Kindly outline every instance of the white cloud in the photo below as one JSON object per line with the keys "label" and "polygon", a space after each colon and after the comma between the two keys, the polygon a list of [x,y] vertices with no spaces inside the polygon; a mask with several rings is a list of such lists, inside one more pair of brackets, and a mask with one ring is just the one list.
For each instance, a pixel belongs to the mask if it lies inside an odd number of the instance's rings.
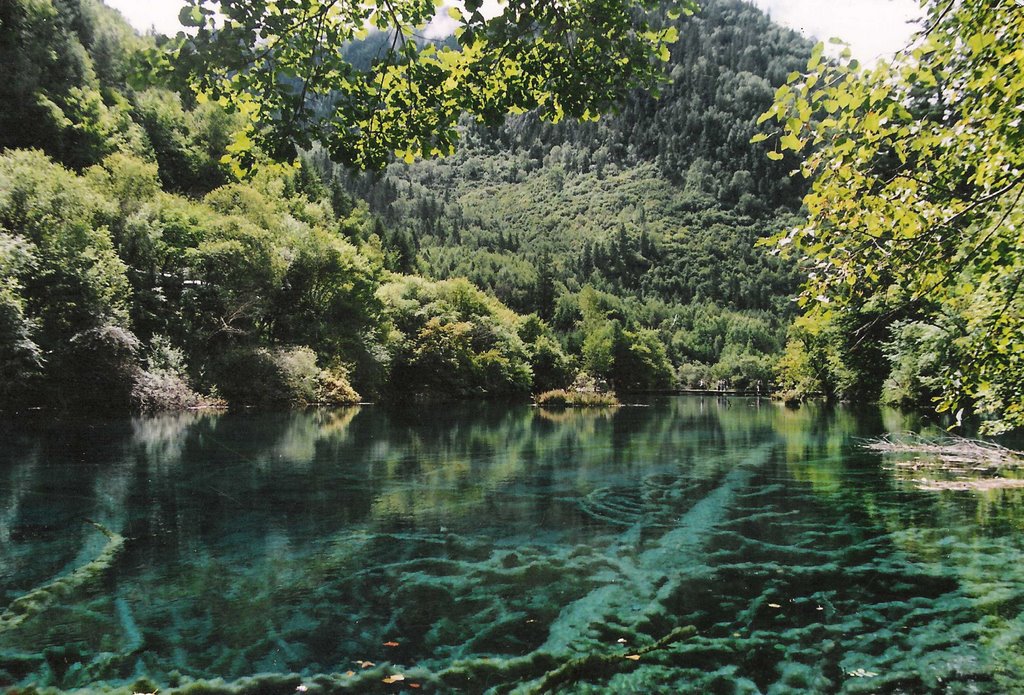
{"label": "white cloud", "polygon": [[917,26],[910,23],[921,16],[921,9],[916,0],[753,0],[756,5],[769,13],[776,22],[797,30],[810,37],[825,41],[832,37],[839,37],[850,43],[853,52],[859,60],[873,62],[875,58],[887,57],[907,45]]}
{"label": "white cloud", "polygon": [[107,5],[119,10],[128,22],[139,31],[147,31],[151,28],[155,28],[158,32],[172,36],[183,29],[178,20],[178,15],[184,4],[183,0],[104,0]]}

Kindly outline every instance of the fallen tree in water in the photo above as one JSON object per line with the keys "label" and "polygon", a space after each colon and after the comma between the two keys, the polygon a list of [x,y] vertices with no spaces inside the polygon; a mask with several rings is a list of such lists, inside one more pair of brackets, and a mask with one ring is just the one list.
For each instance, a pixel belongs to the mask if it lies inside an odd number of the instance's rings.
{"label": "fallen tree in water", "polygon": [[889,434],[867,440],[863,446],[871,450],[883,452],[929,454],[953,463],[988,463],[1004,465],[1017,465],[1024,464],[1024,452],[1016,451],[993,442],[955,436],[931,437],[913,433]]}
{"label": "fallen tree in water", "polygon": [[124,537],[91,520],[85,519],[86,523],[92,525],[108,539],[101,551],[92,561],[15,599],[0,616],[0,632],[16,627],[28,618],[47,609],[52,605],[69,597],[82,586],[96,578],[108,569],[123,547],[125,542]]}
{"label": "fallen tree in water", "polygon": [[540,682],[524,691],[529,695],[540,695],[544,693],[554,693],[584,678],[606,677],[623,669],[626,665],[635,664],[646,654],[669,646],[678,641],[686,639],[696,634],[697,630],[694,626],[675,627],[669,634],[654,643],[629,654],[615,653],[607,653],[589,654],[566,662],[557,668],[545,674]]}
{"label": "fallen tree in water", "polygon": [[863,448],[885,454],[914,456],[893,461],[887,468],[911,479],[918,489],[929,491],[954,490],[986,490],[1024,487],[1024,479],[1007,475],[1024,468],[1024,453],[987,441],[954,436],[930,437],[914,433],[886,434],[862,443]]}

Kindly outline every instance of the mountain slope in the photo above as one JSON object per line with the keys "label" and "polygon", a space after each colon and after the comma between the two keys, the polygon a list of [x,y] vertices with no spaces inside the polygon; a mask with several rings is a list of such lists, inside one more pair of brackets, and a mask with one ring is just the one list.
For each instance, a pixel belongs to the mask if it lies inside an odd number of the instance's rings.
{"label": "mountain slope", "polygon": [[680,40],[671,53],[670,80],[659,99],[638,93],[615,114],[596,123],[543,124],[530,114],[513,118],[493,131],[469,124],[461,150],[449,159],[392,165],[383,176],[342,177],[350,190],[364,197],[389,226],[419,250],[418,270],[440,277],[465,275],[519,310],[551,314],[536,292],[540,260],[550,261],[565,290],[574,292],[586,283],[621,297],[654,298],[671,304],[707,301],[734,309],[763,309],[782,313],[797,281],[792,269],[754,246],[755,241],[786,223],[799,207],[801,184],[788,176],[793,161],[773,162],[748,141],[758,130],[755,122],[789,72],[804,66],[811,45],[794,33],[774,25],[757,8],[737,0],[711,0],[696,17],[679,20]]}

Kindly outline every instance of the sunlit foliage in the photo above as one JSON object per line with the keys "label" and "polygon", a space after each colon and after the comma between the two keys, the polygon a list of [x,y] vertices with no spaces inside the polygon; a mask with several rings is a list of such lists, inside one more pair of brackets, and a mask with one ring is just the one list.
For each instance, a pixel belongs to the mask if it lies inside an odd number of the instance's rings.
{"label": "sunlit foliage", "polygon": [[[252,124],[231,146],[236,159],[246,169],[255,164],[254,143],[279,160],[294,158],[297,149],[321,143],[336,161],[363,166],[381,166],[396,154],[407,159],[451,153],[457,139],[457,120],[464,111],[496,124],[509,113],[533,109],[547,120],[596,117],[636,87],[652,87],[662,74],[660,63],[669,59],[668,47],[679,35],[673,26],[658,26],[655,0],[575,0],[567,2],[512,0],[503,4],[501,15],[487,19],[482,13],[482,0],[471,0],[461,7],[416,0],[384,0],[380,2],[320,2],[316,0],[188,0],[180,15],[181,22],[197,31],[183,40],[173,60],[186,71],[198,92],[243,111]],[[364,66],[341,51],[347,43],[369,39],[371,31],[382,33],[377,54]],[[455,25],[455,47],[422,39],[439,13]],[[670,14],[693,11],[693,0],[680,0]]]}
{"label": "sunlit foliage", "polygon": [[[915,42],[891,61],[866,69],[846,54],[837,64],[824,59],[819,45],[804,72],[796,72],[776,91],[775,104],[762,118],[777,123],[772,158],[782,158],[786,152],[806,154],[800,171],[813,182],[806,199],[809,220],[776,238],[780,248],[794,249],[811,261],[811,274],[802,299],[808,313],[827,323],[862,314],[861,335],[899,320],[919,320],[945,333],[950,347],[940,369],[938,408],[962,417],[968,407],[994,418],[988,428],[995,431],[1024,424],[1024,295],[1020,292],[1024,270],[1024,143],[1020,137],[1024,99],[1024,14],[1018,1],[926,2],[925,26]],[[921,343],[903,332],[901,342]]]}

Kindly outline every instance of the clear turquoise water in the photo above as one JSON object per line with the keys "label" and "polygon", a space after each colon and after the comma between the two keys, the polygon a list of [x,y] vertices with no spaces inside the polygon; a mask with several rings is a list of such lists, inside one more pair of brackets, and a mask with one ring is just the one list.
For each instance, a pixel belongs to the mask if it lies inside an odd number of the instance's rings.
{"label": "clear turquoise water", "polygon": [[[524,406],[479,404],[398,410],[373,407],[281,414],[192,414],[106,422],[8,421],[0,424],[0,605],[0,688],[8,691],[311,692],[427,692],[902,693],[1008,693],[1024,691],[1023,491],[925,492],[882,456],[860,450],[857,438],[915,426],[892,412],[808,408],[792,411],[766,401],[680,397],[610,411],[550,413]],[[695,636],[672,631],[692,624]]]}

